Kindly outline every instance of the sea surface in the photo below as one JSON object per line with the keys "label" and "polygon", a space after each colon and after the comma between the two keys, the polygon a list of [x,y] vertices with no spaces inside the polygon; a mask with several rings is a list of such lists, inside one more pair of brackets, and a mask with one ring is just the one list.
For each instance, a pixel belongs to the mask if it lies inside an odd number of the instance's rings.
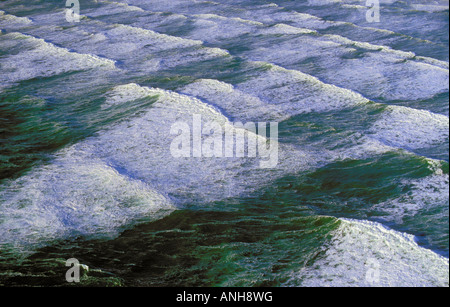
{"label": "sea surface", "polygon": [[[449,2],[417,0],[406,1],[380,0],[380,22],[368,22],[366,1],[306,0],[177,0],[79,1],[79,22],[69,19],[65,1],[0,1],[0,285],[13,286],[317,286],[449,286]],[[192,123],[194,115],[229,127],[238,122],[278,123],[278,164],[271,168],[261,168],[258,157],[174,157],[171,153],[171,126],[176,122]],[[66,259],[76,258],[83,266],[80,284],[66,282]]]}

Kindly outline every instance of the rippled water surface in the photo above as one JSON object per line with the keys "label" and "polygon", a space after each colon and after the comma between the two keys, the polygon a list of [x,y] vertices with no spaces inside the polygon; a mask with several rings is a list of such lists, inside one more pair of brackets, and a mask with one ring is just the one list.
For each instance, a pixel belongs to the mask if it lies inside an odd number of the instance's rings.
{"label": "rippled water surface", "polygon": [[[67,286],[65,260],[75,258],[90,269],[83,273],[80,285],[111,286],[449,286],[449,18],[448,1],[380,1],[380,22],[367,22],[365,1],[304,0],[300,1],[186,0],[80,1],[80,22],[67,22],[64,1],[0,1],[0,285]],[[235,122],[277,122],[279,147],[276,168],[261,168],[258,158],[175,158],[171,153],[171,125],[180,121],[191,123],[195,115],[231,128]]]}

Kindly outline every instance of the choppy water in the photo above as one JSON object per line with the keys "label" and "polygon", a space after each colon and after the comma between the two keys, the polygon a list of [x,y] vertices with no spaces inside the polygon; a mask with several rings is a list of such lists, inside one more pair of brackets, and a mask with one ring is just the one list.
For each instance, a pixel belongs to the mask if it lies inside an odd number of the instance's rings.
{"label": "choppy water", "polygon": [[[0,285],[65,285],[65,259],[76,258],[90,268],[81,285],[170,286],[448,286],[449,282],[449,30],[448,1],[381,1],[381,22],[367,23],[365,1],[310,0],[306,1],[172,0],[80,1],[80,23],[66,21],[64,1],[6,1],[0,3]],[[178,120],[191,121],[194,114],[228,125],[238,122],[279,122],[279,160],[276,169],[262,169],[255,158],[174,158],[170,152],[170,126]],[[380,278],[367,278],[375,268]]]}

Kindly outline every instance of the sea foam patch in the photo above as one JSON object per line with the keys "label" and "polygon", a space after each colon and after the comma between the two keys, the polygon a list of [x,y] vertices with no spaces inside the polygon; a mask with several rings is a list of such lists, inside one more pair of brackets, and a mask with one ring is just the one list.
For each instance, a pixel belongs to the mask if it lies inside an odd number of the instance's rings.
{"label": "sea foam patch", "polygon": [[200,79],[182,88],[180,91],[187,94],[203,99],[216,106],[234,118],[241,120],[281,120],[286,117],[280,108],[275,105],[267,104],[257,97],[253,95],[240,91],[230,84],[216,80],[208,79]]}
{"label": "sea foam patch", "polygon": [[[428,98],[448,91],[448,63],[425,57],[416,58],[414,53],[395,50],[387,47],[352,41],[348,39],[334,35],[316,36],[307,35],[284,40],[275,45],[258,43],[255,48],[241,54],[250,60],[267,61],[288,68],[307,72],[316,76],[325,82],[356,91],[370,98],[401,99],[408,99],[412,100]],[[313,59],[315,64],[313,68],[308,62]]]}
{"label": "sea foam patch", "polygon": [[399,225],[404,225],[416,220],[422,231],[429,229],[428,232],[437,233],[433,228],[444,228],[443,221],[448,220],[449,213],[448,209],[449,201],[449,175],[442,171],[441,161],[427,159],[430,169],[433,173],[425,177],[417,179],[404,179],[398,184],[407,192],[394,199],[374,205],[372,209],[386,214],[379,219],[389,222],[393,222]]}
{"label": "sea foam patch", "polygon": [[14,54],[4,57],[0,59],[0,64],[4,73],[0,76],[0,84],[5,85],[10,85],[19,81],[31,79],[37,77],[47,77],[56,75],[67,72],[98,68],[115,69],[115,62],[111,60],[102,58],[89,54],[83,54],[72,52],[64,48],[58,47],[41,39],[18,33],[10,33],[0,36],[0,40],[4,41],[8,44],[10,49],[20,47],[20,51]]}
{"label": "sea foam patch", "polygon": [[356,286],[372,286],[376,287],[385,286],[432,286],[449,286],[449,263],[447,259],[427,249],[418,246],[413,235],[395,231],[375,222],[362,221],[342,218],[340,227],[332,233],[332,240],[322,248],[323,252],[311,266],[305,268],[298,272],[293,272],[290,280],[284,285],[289,286]]}
{"label": "sea foam patch", "polygon": [[[181,93],[188,94],[219,108],[222,112],[236,121],[274,121],[283,122],[295,115],[309,113],[310,109],[305,110],[303,105],[294,100],[290,103],[293,107],[279,107],[283,103],[289,104],[285,99],[289,99],[288,95],[279,96],[279,104],[266,100],[269,95],[258,96],[265,91],[249,86],[248,89],[240,90],[239,85],[235,86],[221,81],[208,79],[200,79],[180,89]],[[326,123],[330,126],[323,127],[324,130],[330,129],[330,134],[324,133],[323,137],[315,138],[313,142],[306,139],[309,133],[290,136],[291,140],[300,148],[319,151],[314,155],[317,163],[328,163],[332,161],[351,159],[363,159],[377,155],[398,150],[398,148],[388,145],[380,139],[374,138],[367,130],[344,131],[334,128],[332,123]],[[334,104],[329,95],[324,95],[323,106],[317,109],[318,113],[328,111],[326,102],[330,101],[330,110],[341,111],[350,105],[345,103],[340,107]],[[347,99],[356,99],[353,104],[362,110],[367,107],[363,113],[371,111],[365,99],[360,96],[348,94]],[[267,88],[267,93],[278,92],[276,82],[265,84],[259,81],[258,85]],[[340,92],[336,91],[333,99],[344,100],[346,96],[339,98]],[[295,85],[300,87],[299,83],[294,83]],[[372,107],[378,107],[375,103]]]}
{"label": "sea foam patch", "polygon": [[0,28],[2,29],[15,30],[25,27],[29,26],[32,24],[32,20],[30,18],[26,17],[19,17],[14,15],[8,14],[1,10],[0,11]]}
{"label": "sea foam patch", "polygon": [[[228,39],[252,32],[258,24],[257,22],[246,22],[240,19],[234,18],[228,18],[221,16],[210,14],[201,14],[199,15],[193,15],[194,18],[192,22],[195,30],[190,32],[189,36],[196,39],[200,39],[206,42],[212,42],[217,43],[224,39]],[[227,29],[227,31],[223,31],[223,29]]]}
{"label": "sea foam patch", "polygon": [[373,126],[370,131],[374,137],[390,145],[403,148],[417,149],[440,145],[448,143],[449,135],[449,119],[446,115],[435,114],[425,110],[420,110],[399,106],[388,106],[382,116]]}
{"label": "sea foam patch", "polygon": [[39,247],[62,240],[73,239],[80,237],[97,238],[113,238],[127,227],[139,221],[156,219],[174,210],[170,200],[160,194],[143,182],[127,177],[102,161],[83,152],[77,151],[72,147],[57,154],[56,159],[50,164],[36,169],[17,180],[2,186],[0,193],[1,206],[0,221],[0,231],[3,235],[0,241],[0,245],[4,250],[23,251],[29,252]]}

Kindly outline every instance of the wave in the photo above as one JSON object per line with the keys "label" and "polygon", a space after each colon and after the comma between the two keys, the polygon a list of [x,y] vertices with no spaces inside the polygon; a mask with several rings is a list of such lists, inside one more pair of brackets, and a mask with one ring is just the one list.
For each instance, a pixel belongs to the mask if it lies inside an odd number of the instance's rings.
{"label": "wave", "polygon": [[408,192],[395,198],[374,205],[371,209],[384,214],[378,220],[384,223],[397,225],[405,229],[418,229],[420,234],[427,233],[427,237],[421,239],[421,244],[427,247],[433,246],[445,252],[448,258],[448,238],[444,233],[448,233],[449,199],[449,175],[444,173],[440,165],[435,160],[430,160],[429,163],[433,173],[425,177],[418,179],[403,179],[399,184],[400,187]]}
{"label": "wave", "polygon": [[[197,158],[176,158],[171,153],[171,124],[181,121],[191,123],[195,114],[201,115],[204,124],[210,121],[221,123],[226,130],[235,127],[218,110],[194,98],[158,89],[140,87],[134,83],[116,87],[106,94],[105,109],[138,99],[154,100],[152,107],[139,117],[118,123],[92,137],[58,152],[51,164],[35,168],[29,174],[3,185],[0,194],[1,204],[0,229],[3,234],[1,245],[7,249],[30,250],[58,240],[77,237],[94,238],[98,236],[111,237],[140,221],[160,217],[185,202],[203,203],[240,195],[261,187],[267,180],[257,158],[229,158],[225,159]],[[273,177],[290,170],[309,167],[311,158],[299,151],[295,158],[280,153],[281,166],[273,171]],[[222,189],[210,189],[218,185]],[[212,137],[205,135],[204,139]]]}
{"label": "wave", "polygon": [[432,13],[435,12],[448,11],[449,9],[448,3],[447,1],[447,5],[443,5],[425,4],[412,4],[411,7],[415,10],[419,11],[423,11]]}
{"label": "wave", "polygon": [[375,123],[371,129],[374,137],[392,146],[404,148],[417,149],[441,145],[446,142],[448,143],[449,135],[449,119],[447,116],[436,114],[423,110],[412,109],[407,107],[397,106],[389,106],[384,112],[381,118]]}
{"label": "wave", "polygon": [[[289,68],[303,70],[305,67],[296,63],[317,57],[315,69],[307,73],[318,76],[327,82],[359,92],[370,98],[397,99],[421,99],[428,98],[448,90],[448,63],[427,57],[416,57],[414,53],[395,50],[388,47],[354,41],[337,35],[317,35],[307,29],[297,29],[291,26],[277,24],[271,27],[263,27],[255,33],[290,32],[312,34],[285,40],[274,49],[269,39],[265,46],[257,41],[257,48],[239,55],[243,55],[251,60],[259,60],[271,62]],[[239,18],[228,18],[213,14],[192,15],[195,21],[193,24],[207,22],[187,36],[199,39],[194,40],[161,34],[142,28],[124,25],[101,25],[108,30],[87,37],[83,34],[81,47],[79,38],[73,39],[74,43],[69,46],[81,52],[98,54],[108,58],[130,62],[130,69],[137,71],[154,71],[183,65],[192,61],[203,61],[214,57],[230,55],[224,48],[202,48],[180,56],[172,53],[161,60],[159,56],[145,57],[144,52],[160,52],[171,49],[200,46],[209,40],[236,36],[236,30],[239,35],[257,29],[261,24]],[[215,38],[211,34],[222,28],[235,30],[227,31]],[[133,62],[138,58],[148,58],[145,62]],[[423,82],[431,78],[435,80],[430,88],[430,82]],[[115,48],[106,48],[104,44],[113,44]],[[67,33],[64,33],[64,42],[67,42]],[[130,59],[130,53],[134,53],[134,57]],[[355,70],[361,73],[355,75]],[[397,77],[402,73],[402,78]]]}
{"label": "wave", "polygon": [[297,272],[292,272],[290,280],[283,286],[346,286],[405,287],[421,287],[449,286],[449,263],[447,259],[417,245],[413,236],[392,230],[378,223],[374,222],[346,219],[341,219],[341,225],[332,235],[332,240],[322,248],[323,254],[309,267]]}
{"label": "wave", "polygon": [[[414,54],[385,49],[372,45],[358,43],[334,36],[323,36],[319,38],[312,36],[303,36],[283,41],[275,45],[268,40],[267,44],[255,43],[257,47],[239,54],[250,60],[270,62],[290,69],[294,69],[306,72],[320,78],[324,81],[341,87],[345,87],[360,93],[372,99],[405,100],[415,100],[428,98],[440,93],[448,92],[448,64],[444,62],[423,58],[424,62],[416,58]],[[311,61],[314,61],[314,66],[310,65]]]}
{"label": "wave", "polygon": [[[404,10],[413,10],[426,12],[430,13],[449,10],[448,1],[409,1],[407,2],[399,2],[398,7],[404,6]],[[346,8],[361,9],[367,10],[368,6],[359,5],[353,3],[358,3],[361,1],[349,0],[345,1],[329,0],[308,0],[308,4],[313,5],[322,5],[335,4],[339,3],[341,6]],[[381,4],[395,5],[398,0],[384,0]]]}
{"label": "wave", "polygon": [[[338,29],[359,27],[349,22],[337,22],[287,9],[276,4],[257,5],[242,0],[242,6],[255,7],[248,12],[237,2],[182,1],[151,1],[107,2],[104,6],[85,7],[82,23],[67,25],[59,8],[23,19],[0,12],[0,43],[1,87],[14,85],[25,80],[82,71],[83,81],[71,86],[60,86],[79,77],[78,73],[70,78],[25,83],[4,100],[22,102],[11,95],[35,97],[40,106],[34,121],[40,121],[45,112],[64,112],[65,108],[54,108],[59,102],[77,115],[56,116],[55,125],[80,126],[87,122],[96,133],[58,150],[46,164],[39,164],[17,179],[10,179],[0,186],[0,246],[9,253],[30,253],[40,247],[71,239],[112,238],[139,223],[157,220],[178,209],[205,209],[225,202],[253,198],[287,179],[289,196],[301,197],[302,188],[291,188],[305,177],[323,183],[325,192],[330,164],[360,169],[349,171],[349,176],[373,168],[387,167],[373,176],[394,184],[373,188],[383,196],[360,193],[372,202],[350,217],[372,219],[396,228],[397,232],[375,222],[340,219],[340,226],[311,267],[292,272],[287,285],[428,285],[448,286],[448,260],[417,245],[418,239],[400,231],[415,233],[423,231],[431,249],[448,244],[444,222],[448,222],[448,162],[436,160],[448,158],[449,117],[426,110],[427,105],[416,105],[439,96],[433,103],[440,104],[448,94],[448,62],[381,44],[386,37],[398,43],[400,33],[364,28],[385,37],[368,41],[346,38],[348,32],[333,34]],[[173,139],[172,124],[182,122],[191,126],[194,116],[201,116],[203,125],[214,120],[227,132],[235,128],[233,122],[278,122],[281,128],[277,168],[261,169],[261,158],[175,158],[170,151]],[[317,197],[322,204],[307,203],[310,212],[335,213],[349,202],[358,203],[360,194],[331,188],[336,194]],[[406,156],[409,163],[400,170],[382,160]],[[430,175],[421,163],[424,159],[433,169]],[[204,133],[200,141],[212,141],[213,135]],[[375,267],[378,271],[375,275],[366,275]],[[425,40],[421,46],[433,44]]]}
{"label": "wave", "polygon": [[182,89],[183,92],[198,96],[220,105],[226,112],[235,116],[245,116],[246,112],[252,118],[269,119],[274,119],[278,120],[298,114],[310,112],[321,112],[340,109],[370,102],[367,99],[351,91],[323,83],[311,76],[295,71],[291,71],[275,66],[269,66],[270,68],[254,78],[250,79],[235,86],[212,80],[200,80]]}
{"label": "wave", "polygon": [[250,79],[235,86],[215,80],[198,80],[180,89],[181,92],[200,98],[220,108],[226,114],[239,120],[272,120],[283,121],[296,115],[308,113],[322,113],[332,111],[341,111],[353,107],[369,113],[374,108],[378,108],[378,114],[375,120],[368,115],[361,115],[363,119],[360,123],[367,122],[367,128],[348,127],[352,130],[357,131],[393,149],[399,148],[420,154],[420,149],[429,148],[435,148],[439,151],[442,146],[448,146],[448,135],[449,120],[447,116],[432,113],[428,111],[399,106],[389,106],[373,103],[361,96],[348,90],[325,84],[310,76],[294,71],[290,71],[276,66],[260,73],[256,78]]}
{"label": "wave", "polygon": [[[172,13],[176,12],[180,14],[195,15],[200,11],[204,14],[210,14],[212,10],[215,15],[224,13],[231,18],[241,18],[247,21],[260,22],[269,25],[273,25],[277,23],[285,23],[302,28],[306,28],[318,30],[337,27],[342,31],[342,26],[351,26],[350,29],[356,31],[344,31],[344,36],[352,36],[358,33],[353,32],[369,31],[372,35],[361,37],[364,39],[370,39],[384,33],[397,36],[401,36],[418,44],[429,43],[435,44],[423,38],[416,38],[403,33],[399,33],[387,29],[372,27],[368,24],[360,25],[355,24],[348,20],[342,21],[329,20],[313,15],[314,11],[308,13],[299,10],[295,11],[295,5],[291,9],[292,3],[288,3],[289,9],[275,3],[261,4],[248,3],[240,1],[212,2],[205,3],[192,1],[188,2],[184,1],[172,1],[164,5],[151,1],[146,1],[136,0],[131,2],[148,12],[154,12],[169,11]],[[358,6],[346,4],[342,4],[343,9],[353,7],[367,10],[368,6]],[[241,7],[247,7],[249,10],[242,10]],[[360,16],[365,17],[364,12]],[[117,3],[107,1],[107,3]]]}
{"label": "wave", "polygon": [[205,47],[202,41],[194,40],[158,33],[154,31],[122,24],[110,24],[99,21],[86,16],[81,24],[75,27],[63,28],[64,21],[58,13],[49,13],[34,19],[36,26],[26,31],[29,35],[42,37],[54,44],[61,46],[76,53],[93,55],[114,61],[119,68],[136,73],[147,73],[172,68],[177,66],[229,56],[228,52],[222,49]]}
{"label": "wave", "polygon": [[[276,169],[270,171],[270,178],[266,177],[267,171],[260,169],[258,159],[244,158],[213,159],[209,158],[174,158],[170,151],[171,138],[170,130],[173,123],[180,121],[191,123],[194,114],[200,114],[204,123],[212,120],[220,123],[228,130],[233,124],[218,109],[193,97],[159,89],[143,87],[136,84],[126,84],[115,87],[105,94],[105,100],[102,106],[103,111],[142,99],[153,101],[152,105],[143,115],[118,123],[96,135],[59,152],[51,164],[34,169],[31,173],[3,186],[0,195],[2,202],[2,227],[8,235],[3,237],[3,245],[11,245],[40,246],[52,238],[56,240],[76,236],[92,237],[96,235],[115,236],[120,230],[146,218],[157,218],[184,203],[207,203],[232,197],[248,195],[286,174],[304,171],[343,157],[343,152],[325,153],[321,156],[286,144],[280,144],[279,163]],[[250,109],[267,111],[258,99],[234,90],[231,86],[214,80],[201,80],[185,88],[186,92],[191,88],[204,93],[222,92],[213,96],[219,99],[225,93],[235,95],[236,101],[256,103],[261,105]],[[389,151],[393,149],[372,142],[360,140],[360,144],[349,149],[354,157]],[[230,107],[220,106],[236,116],[236,120],[243,120],[246,116],[239,117],[239,109],[234,110],[232,101]],[[209,186],[220,186],[222,189],[210,189]],[[242,101],[243,96],[250,99]]]}
{"label": "wave", "polygon": [[0,83],[2,87],[6,86],[10,86],[20,81],[27,80],[38,77],[49,77],[68,72],[84,70],[95,68],[115,69],[115,62],[92,54],[82,54],[69,51],[68,49],[59,47],[42,39],[37,38],[29,35],[14,32],[6,34],[0,36],[2,43],[2,47],[11,50],[20,50],[14,54],[11,54],[0,59],[3,73],[0,77]]}
{"label": "wave", "polygon": [[[309,28],[299,28],[284,24],[277,23],[271,26],[251,20],[233,17],[226,17],[215,14],[192,14],[186,15],[189,19],[191,30],[183,37],[199,40],[209,44],[213,44],[221,48],[227,48],[221,42],[225,39],[236,38],[249,33],[254,34],[244,36],[244,41],[240,44],[245,44],[250,50],[234,54],[256,61],[267,61],[291,69],[305,70],[327,82],[359,92],[372,99],[379,99],[414,100],[428,98],[443,92],[448,92],[448,62],[424,56],[417,56],[412,52],[407,52],[393,49],[387,46],[352,40],[339,35],[320,34]],[[261,38],[260,35],[275,35],[306,34],[299,37],[286,37],[282,40],[269,37]],[[309,69],[311,59],[315,64],[313,68]],[[147,27],[147,23],[140,23],[140,27]],[[435,79],[433,83],[425,82],[431,78]],[[272,18],[274,14],[263,14]],[[403,78],[398,78],[399,73]],[[359,72],[356,76],[355,71]]]}
{"label": "wave", "polygon": [[[380,5],[381,7],[380,22],[369,23],[366,19],[366,13],[369,7],[355,6],[353,1],[344,3],[340,2],[326,3],[303,3],[283,1],[276,1],[290,10],[312,13],[330,21],[339,22],[349,22],[357,25],[363,28],[367,26],[390,30],[413,37],[420,39],[425,39],[448,45],[448,37],[437,32],[444,27],[447,19],[448,3],[437,3],[409,1],[383,1]],[[336,14],[326,14],[331,9],[336,11]],[[410,25],[419,25],[419,27]]]}
{"label": "wave", "polygon": [[28,174],[2,188],[0,192],[1,207],[0,220],[0,231],[3,235],[0,241],[2,252],[9,252],[15,255],[19,250],[22,255],[33,252],[37,248],[57,242],[62,239],[67,240],[83,237],[98,238],[113,238],[125,229],[139,221],[159,218],[173,211],[174,207],[168,198],[158,193],[142,181],[132,179],[122,174],[102,161],[74,148],[69,148],[57,154],[55,159],[51,164],[35,169]]}
{"label": "wave", "polygon": [[16,29],[16,30],[21,28],[30,26],[33,23],[31,19],[27,17],[20,17],[10,14],[8,14],[4,11],[0,10],[0,29],[6,28],[6,27],[10,29]]}

